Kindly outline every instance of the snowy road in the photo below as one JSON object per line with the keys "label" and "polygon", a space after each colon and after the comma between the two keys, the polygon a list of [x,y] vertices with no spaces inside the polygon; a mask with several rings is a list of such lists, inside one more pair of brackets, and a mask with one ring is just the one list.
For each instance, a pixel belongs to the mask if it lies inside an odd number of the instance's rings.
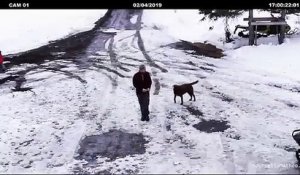
{"label": "snowy road", "polygon": [[[0,114],[1,118],[0,131],[0,173],[299,173],[298,169],[290,166],[296,163],[294,152],[298,146],[291,137],[291,132],[299,126],[300,100],[300,82],[295,81],[263,72],[245,70],[229,59],[217,60],[191,54],[166,46],[177,41],[160,30],[143,28],[143,11],[113,10],[109,16],[92,30],[51,44],[47,46],[12,57],[8,72],[0,81]],[[151,91],[150,110],[150,123],[141,123],[138,102],[130,80],[141,63],[146,63],[154,81]],[[200,80],[194,87],[197,102],[189,102],[186,95],[183,106],[173,103],[172,85],[195,81]],[[15,84],[21,82],[22,86],[18,88]]]}

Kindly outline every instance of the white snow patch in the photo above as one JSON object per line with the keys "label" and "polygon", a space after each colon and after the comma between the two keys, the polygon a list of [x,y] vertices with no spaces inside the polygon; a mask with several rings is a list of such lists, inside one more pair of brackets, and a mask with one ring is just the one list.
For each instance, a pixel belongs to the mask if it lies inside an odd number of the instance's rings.
{"label": "white snow patch", "polygon": [[135,24],[137,21],[138,15],[134,15],[130,20],[131,23]]}
{"label": "white snow patch", "polygon": [[[215,21],[211,20],[207,20],[201,21],[204,16],[200,14],[198,10],[144,10],[143,17],[143,24],[145,28],[150,29],[156,29],[161,30],[165,33],[177,39],[187,40],[193,42],[202,42],[206,41],[215,45],[218,47],[227,49],[232,48],[243,46],[248,44],[248,40],[238,37],[237,34],[233,34],[236,25],[242,25],[247,26],[247,22],[242,19],[248,17],[248,12],[243,13],[242,15],[233,19],[229,19],[228,23],[229,25],[229,29],[232,33],[234,38],[240,38],[234,42],[235,44],[231,43],[227,44],[224,43],[225,34],[224,29],[225,25],[225,19],[221,18]],[[287,21],[292,29],[300,28],[300,17],[295,15],[287,15]],[[258,10],[254,10],[254,17],[271,17],[270,13],[264,11]],[[261,42],[266,43],[274,43],[273,39],[268,41],[258,41],[259,44]],[[209,30],[210,27],[213,27],[213,30]],[[277,43],[276,39],[275,43]]]}
{"label": "white snow patch", "polygon": [[0,42],[0,50],[2,50],[2,54],[10,54],[24,51],[41,46],[46,44],[52,40],[56,40],[71,34],[80,33],[78,32],[89,30],[94,27],[96,21],[101,18],[105,14],[107,10],[0,10],[0,20],[2,24],[0,30],[1,35]]}
{"label": "white snow patch", "polygon": [[226,54],[228,54],[227,60],[228,58],[236,64],[232,64],[243,69],[247,69],[253,71],[260,71],[273,74],[277,76],[283,76],[286,78],[290,78],[299,81],[300,79],[299,74],[300,76],[300,60],[298,56],[298,52],[300,49],[300,37],[291,39],[287,39],[285,44],[279,45],[274,45],[268,44],[270,45],[249,46],[245,46],[235,50],[228,51]]}

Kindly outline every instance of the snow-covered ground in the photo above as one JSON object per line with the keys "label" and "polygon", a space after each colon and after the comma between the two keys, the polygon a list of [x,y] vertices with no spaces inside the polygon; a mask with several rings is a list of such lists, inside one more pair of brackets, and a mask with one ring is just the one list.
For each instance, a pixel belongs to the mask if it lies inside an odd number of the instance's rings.
{"label": "snow-covered ground", "polygon": [[3,53],[1,54],[10,54],[24,51],[44,45],[53,40],[59,39],[63,37],[93,28],[95,23],[98,19],[104,15],[107,10],[1,10],[0,13],[1,28],[0,29],[1,36],[0,41],[0,49]]}
{"label": "snow-covered ground", "polygon": [[300,64],[300,60],[298,55],[298,51],[300,48],[300,35],[296,38],[290,39],[285,43],[281,45],[261,45],[256,47],[246,46],[235,50],[231,50],[227,52],[227,58],[233,63],[232,66],[236,66],[242,69],[246,69],[249,71],[259,71],[267,73],[271,73],[277,77],[281,77],[285,79],[289,79],[300,82],[300,72],[299,68]]}
{"label": "snow-covered ground", "polygon": [[[227,44],[224,45],[224,29],[225,19],[221,18],[215,21],[213,20],[201,20],[204,16],[199,14],[199,10],[148,10],[144,12],[143,20],[144,18],[144,28],[154,29],[158,29],[163,31],[169,35],[177,39],[181,39],[190,41],[195,42],[202,42],[206,41],[210,43],[214,44],[222,48],[240,47],[240,46],[249,44],[247,39],[241,39],[237,41],[237,45]],[[240,25],[247,26],[247,21],[244,21],[243,18],[247,18],[249,14],[246,12],[240,16],[236,18],[230,18],[228,21],[229,26],[229,30],[233,33],[236,25]],[[291,29],[300,28],[300,16],[294,15],[287,15],[287,22],[291,27]],[[271,17],[270,13],[265,11],[258,10],[254,10],[254,17]],[[270,40],[258,39],[258,44],[274,42],[274,39]],[[208,30],[211,26],[213,30]],[[278,16],[278,14],[274,14],[274,16]],[[233,36],[236,37],[237,33]]]}
{"label": "snow-covered ground", "polygon": [[[164,35],[168,35],[173,38],[186,40],[194,42],[202,42],[207,41],[216,45],[221,48],[226,50],[227,58],[236,63],[237,66],[245,68],[270,72],[275,74],[278,76],[284,76],[287,78],[292,78],[295,80],[299,80],[299,68],[300,60],[297,53],[300,48],[300,35],[293,36],[292,38],[288,37],[283,45],[278,45],[277,36],[266,38],[262,38],[258,39],[259,46],[247,46],[248,42],[248,39],[241,38],[232,43],[224,44],[224,19],[216,20],[218,21],[208,20],[201,21],[204,15],[199,15],[199,10],[149,10],[144,12],[144,25],[146,29],[158,29],[163,31]],[[229,20],[229,29],[233,32],[236,25],[247,25],[247,21],[243,21],[243,18],[249,17],[247,12],[236,18]],[[291,26],[291,30],[296,28],[300,29],[300,16],[292,15],[287,15],[287,23]],[[254,10],[254,17],[271,17],[269,12]],[[210,26],[214,26],[212,30],[208,30]],[[246,46],[239,49],[232,49],[241,47],[242,46]]]}
{"label": "snow-covered ground", "polygon": [[[33,92],[10,92],[14,82],[10,82],[0,86],[0,114],[1,118],[0,131],[0,173],[72,173],[78,166],[91,174],[106,170],[112,173],[125,173],[129,170],[145,173],[281,173],[299,173],[298,169],[293,167],[296,162],[294,149],[299,147],[291,137],[291,132],[299,127],[300,101],[300,83],[299,76],[300,59],[297,59],[297,52],[300,48],[299,37],[289,38],[286,43],[281,45],[274,44],[255,46],[248,46],[232,49],[237,46],[224,46],[219,39],[223,37],[222,21],[216,21],[215,31],[208,31],[209,24],[200,22],[201,17],[196,11],[178,10],[174,11],[168,10],[145,10],[142,17],[143,27],[140,32],[146,51],[142,53],[135,30],[113,30],[118,33],[106,45],[106,52],[97,52],[91,57],[100,60],[98,64],[118,71],[122,76],[97,68],[82,70],[69,60],[59,60],[43,63],[42,66],[61,65],[69,65],[61,69],[81,78],[84,82],[68,78],[68,74],[38,69],[26,74],[27,81],[25,85],[33,88]],[[145,154],[130,155],[110,161],[103,157],[98,157],[96,166],[88,166],[88,162],[74,159],[79,143],[85,136],[101,134],[115,128],[130,133],[142,133],[148,141]],[[151,113],[149,124],[141,122],[139,108],[135,92],[132,88],[131,78],[141,63],[145,63],[154,81],[151,93],[150,109]],[[194,55],[165,46],[180,39],[192,41],[209,41],[227,50],[224,59],[215,59]],[[194,87],[197,102],[189,102],[188,97],[184,95],[184,105],[174,104],[173,99],[172,85],[190,82],[200,80]],[[204,120],[227,121],[230,127],[223,132],[205,133],[192,126]],[[10,70],[22,69],[33,65],[21,65]],[[130,21],[138,22],[139,18],[135,16]],[[119,68],[115,65],[121,65],[129,70]],[[147,54],[151,60],[146,61],[145,54]],[[115,61],[110,56],[116,56]],[[152,95],[158,90],[158,95]],[[161,68],[167,69],[164,73]]]}

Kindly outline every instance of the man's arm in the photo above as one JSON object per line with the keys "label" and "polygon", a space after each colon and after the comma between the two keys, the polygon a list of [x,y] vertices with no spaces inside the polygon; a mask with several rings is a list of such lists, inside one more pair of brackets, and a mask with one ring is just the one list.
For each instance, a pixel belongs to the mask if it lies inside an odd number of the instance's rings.
{"label": "man's arm", "polygon": [[133,77],[133,85],[136,89],[137,87],[137,82],[136,73]]}
{"label": "man's arm", "polygon": [[148,77],[147,88],[149,88],[150,89],[152,84],[152,80],[150,74],[151,73],[148,73]]}
{"label": "man's arm", "polygon": [[4,58],[0,53],[0,64],[3,64],[4,60]]}

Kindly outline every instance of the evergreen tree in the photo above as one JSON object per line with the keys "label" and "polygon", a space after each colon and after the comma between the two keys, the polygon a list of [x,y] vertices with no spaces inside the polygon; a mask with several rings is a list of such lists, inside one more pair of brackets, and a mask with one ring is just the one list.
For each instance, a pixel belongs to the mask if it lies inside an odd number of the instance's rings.
{"label": "evergreen tree", "polygon": [[231,39],[231,32],[229,31],[228,20],[230,18],[234,18],[241,15],[246,10],[238,10],[220,9],[215,9],[207,10],[209,9],[205,9],[203,10],[199,10],[199,13],[204,15],[204,17],[200,20],[206,20],[207,18],[210,20],[216,20],[220,18],[225,18],[224,25],[225,25],[224,29],[225,33],[225,38],[226,42],[230,42],[234,40]]}
{"label": "evergreen tree", "polygon": [[221,9],[215,9],[207,10],[209,9],[205,9],[203,10],[199,10],[199,13],[204,15],[205,16],[201,19],[203,20],[207,19],[207,18],[211,20],[217,20],[219,18],[234,18],[240,15],[244,12],[246,11],[244,10],[237,10]]}

